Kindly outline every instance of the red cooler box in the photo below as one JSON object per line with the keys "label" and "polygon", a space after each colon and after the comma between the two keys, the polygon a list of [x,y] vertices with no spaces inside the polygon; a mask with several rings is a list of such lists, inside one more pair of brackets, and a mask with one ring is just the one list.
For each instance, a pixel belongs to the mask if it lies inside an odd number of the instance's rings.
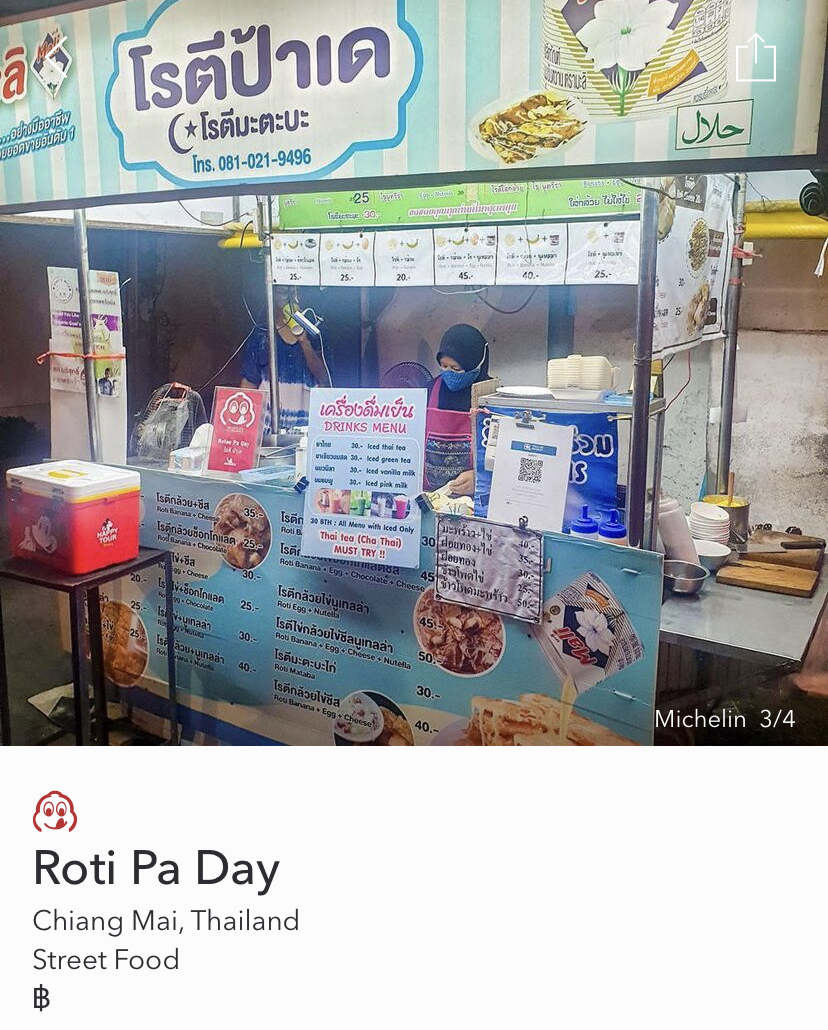
{"label": "red cooler box", "polygon": [[136,558],[139,546],[140,475],[136,472],[82,461],[68,460],[12,469],[7,472],[8,503],[11,546],[14,556],[42,562],[68,574],[79,575]]}

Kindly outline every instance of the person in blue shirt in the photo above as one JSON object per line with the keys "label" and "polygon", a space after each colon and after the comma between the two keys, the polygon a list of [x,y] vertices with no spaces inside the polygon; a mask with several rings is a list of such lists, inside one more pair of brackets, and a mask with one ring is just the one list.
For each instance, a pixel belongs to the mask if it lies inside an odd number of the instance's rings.
{"label": "person in blue shirt", "polygon": [[[292,317],[292,311],[299,307],[299,297],[284,287],[276,286],[276,298],[277,358],[279,379],[280,429],[288,430],[308,423],[310,389],[315,386],[331,386],[323,360],[313,347],[303,329]],[[267,330],[256,326],[244,350],[241,369],[241,387],[269,390],[269,360]],[[265,434],[271,432],[268,400],[265,415]]]}

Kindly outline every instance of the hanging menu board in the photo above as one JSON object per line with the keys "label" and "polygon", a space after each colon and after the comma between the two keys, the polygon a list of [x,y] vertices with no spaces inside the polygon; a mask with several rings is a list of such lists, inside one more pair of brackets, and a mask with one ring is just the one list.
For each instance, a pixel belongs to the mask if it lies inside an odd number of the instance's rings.
{"label": "hanging menu board", "polygon": [[564,284],[566,277],[568,241],[568,233],[566,224],[528,226],[502,226],[498,228],[498,244],[496,285],[545,285]]}
{"label": "hanging menu board", "polygon": [[734,185],[727,176],[694,175],[662,178],[659,200],[657,279],[654,331],[654,353],[665,355],[697,345],[702,339],[723,335],[725,299],[733,244],[733,225],[732,206]]}
{"label": "hanging menu board", "polygon": [[321,285],[334,285],[363,287],[375,285],[374,260],[374,233],[357,233],[323,234],[320,252]]}
{"label": "hanging menu board", "polygon": [[320,286],[320,235],[316,233],[309,234],[281,233],[272,235],[271,246],[274,282],[282,284],[293,284],[297,286]]}
{"label": "hanging menu board", "polygon": [[406,231],[377,233],[374,251],[376,272],[375,285],[391,287],[410,286],[430,286],[434,284],[434,237],[431,230],[407,230]]}
{"label": "hanging menu board", "polygon": [[598,283],[611,284],[637,284],[639,271],[640,223],[636,221],[573,224],[569,228],[569,256],[567,265],[566,282],[573,285]]}
{"label": "hanging menu board", "polygon": [[434,280],[437,286],[475,285],[486,286],[495,284],[497,249],[497,233],[494,227],[476,227],[471,229],[435,230],[434,237],[435,247]]}
{"label": "hanging menu board", "polygon": [[420,510],[415,500],[422,491],[423,448],[427,397],[425,390],[362,390],[316,389],[311,392],[308,455],[308,487],[305,494],[305,512],[301,551],[303,555],[409,568],[418,566],[420,558]]}
{"label": "hanging menu board", "polygon": [[274,282],[299,286],[414,287],[509,286],[579,284],[585,283],[634,284],[638,281],[639,220],[581,223],[539,223],[531,225],[475,226],[465,228],[407,229],[345,233],[277,233],[273,238]]}

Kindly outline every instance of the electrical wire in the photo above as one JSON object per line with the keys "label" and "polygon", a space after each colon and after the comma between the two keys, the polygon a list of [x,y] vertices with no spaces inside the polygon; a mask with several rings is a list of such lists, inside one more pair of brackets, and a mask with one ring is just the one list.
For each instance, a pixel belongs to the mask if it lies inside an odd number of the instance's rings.
{"label": "electrical wire", "polygon": [[212,377],[205,382],[202,386],[198,388],[198,392],[200,392],[213,383],[218,376],[225,370],[230,363],[242,350],[258,327],[254,326],[239,346],[231,355],[225,363],[217,371]]}
{"label": "electrical wire", "polygon": [[514,309],[504,309],[497,306],[488,301],[485,296],[480,298],[483,303],[492,310],[503,315],[514,315],[523,311],[529,304],[538,290],[539,286],[535,286],[531,290],[529,295],[523,304]]}
{"label": "electrical wire", "polygon": [[319,332],[320,346],[320,352],[323,364],[327,373],[329,386],[333,388],[333,381],[330,369],[325,355],[324,340],[323,335],[320,328]]}
{"label": "electrical wire", "polygon": [[444,296],[452,296],[469,295],[485,293],[489,288],[487,285],[479,288],[461,288],[457,290],[442,290],[436,287],[431,287],[432,291]]}
{"label": "electrical wire", "polygon": [[[242,289],[241,297],[246,310],[252,324],[256,328],[264,331],[265,327],[259,325],[253,315]],[[248,229],[254,224],[250,219],[242,228],[239,246],[239,251],[240,257],[243,253],[243,247],[245,235]]]}
{"label": "electrical wire", "polygon": [[686,390],[690,385],[692,378],[692,348],[688,348],[687,352],[688,356],[688,378],[684,384],[678,392],[666,406],[664,410],[665,414]]}

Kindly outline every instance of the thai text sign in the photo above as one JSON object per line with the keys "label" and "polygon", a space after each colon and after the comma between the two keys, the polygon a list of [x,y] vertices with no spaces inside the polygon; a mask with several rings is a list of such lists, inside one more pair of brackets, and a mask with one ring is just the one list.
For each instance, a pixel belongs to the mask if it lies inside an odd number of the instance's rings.
{"label": "thai text sign", "polygon": [[491,173],[497,179],[544,177],[547,169],[557,169],[561,178],[629,174],[641,162],[664,174],[682,162],[725,158],[734,169],[772,158],[807,167],[817,152],[828,0],[784,4],[774,0],[639,0],[290,0],[264,5],[256,0],[127,0],[0,28],[0,206],[13,207],[182,189],[248,186],[275,181],[371,180],[441,174]]}

